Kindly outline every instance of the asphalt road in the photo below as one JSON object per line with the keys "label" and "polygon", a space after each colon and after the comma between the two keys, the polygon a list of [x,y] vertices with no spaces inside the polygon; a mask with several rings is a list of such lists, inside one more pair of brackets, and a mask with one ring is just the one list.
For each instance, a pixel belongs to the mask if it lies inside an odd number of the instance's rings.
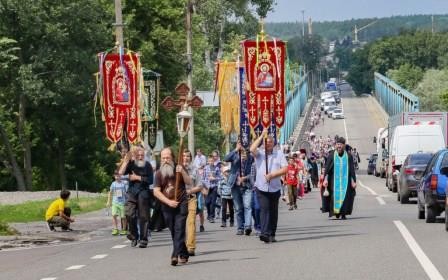
{"label": "asphalt road", "polygon": [[206,231],[198,234],[197,256],[191,258],[189,264],[176,267],[169,266],[171,243],[168,231],[154,234],[149,247],[145,249],[131,248],[125,237],[111,237],[109,230],[102,230],[90,241],[52,246],[44,246],[23,250],[0,251],[0,279],[185,279],[385,279],[448,279],[448,266],[445,258],[448,247],[448,234],[441,223],[427,224],[417,218],[417,208],[416,204],[400,205],[396,200],[396,196],[387,190],[382,179],[365,174],[367,156],[375,150],[372,139],[381,123],[367,98],[354,98],[348,88],[344,88],[343,101],[345,120],[325,120],[325,125],[316,129],[316,135],[346,135],[349,144],[357,148],[362,155],[354,213],[346,221],[330,219],[319,211],[320,199],[316,189],[299,202],[299,210],[291,211],[281,202],[277,243],[264,244],[254,236],[236,236],[234,228],[220,228],[218,223],[206,225]]}

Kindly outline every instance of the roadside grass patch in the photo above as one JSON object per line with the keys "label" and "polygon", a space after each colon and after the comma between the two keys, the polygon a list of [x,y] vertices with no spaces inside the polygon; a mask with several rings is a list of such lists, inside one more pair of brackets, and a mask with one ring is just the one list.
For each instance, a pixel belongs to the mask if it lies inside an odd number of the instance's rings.
{"label": "roadside grass patch", "polygon": [[0,221],[0,236],[10,235],[14,235],[18,234],[17,230],[16,230],[13,228],[9,227],[9,226],[6,222],[2,221]]}
{"label": "roadside grass patch", "polygon": [[[49,200],[31,201],[25,203],[13,205],[0,205],[0,220],[4,223],[24,222],[43,221],[45,218],[45,214],[46,210],[54,199]],[[101,195],[97,197],[82,197],[78,199],[71,197],[68,202],[68,206],[72,208],[72,215],[75,215],[98,210],[104,208],[107,201],[107,195]],[[2,229],[0,224],[0,226],[0,236]]]}

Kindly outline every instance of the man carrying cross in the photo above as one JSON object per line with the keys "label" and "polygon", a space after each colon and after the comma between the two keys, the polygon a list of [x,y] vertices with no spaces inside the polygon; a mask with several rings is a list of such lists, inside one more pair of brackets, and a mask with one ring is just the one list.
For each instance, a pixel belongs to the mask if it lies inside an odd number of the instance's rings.
{"label": "man carrying cross", "polygon": [[[257,195],[260,206],[260,225],[261,227],[260,240],[266,243],[276,242],[275,236],[277,227],[278,217],[278,208],[280,195],[281,185],[280,177],[287,173],[287,162],[282,150],[274,147],[274,140],[272,136],[268,136],[268,130],[265,128],[262,133],[252,144],[250,148],[250,151],[255,160],[256,175],[255,184],[257,191]],[[266,137],[264,146],[259,148],[260,143]]]}

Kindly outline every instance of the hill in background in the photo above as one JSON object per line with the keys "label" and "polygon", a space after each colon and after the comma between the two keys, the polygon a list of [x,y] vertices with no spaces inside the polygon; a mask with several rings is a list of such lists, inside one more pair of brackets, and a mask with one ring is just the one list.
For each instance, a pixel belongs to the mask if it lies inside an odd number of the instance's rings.
{"label": "hill in background", "polygon": [[[391,36],[399,34],[402,30],[431,30],[432,24],[431,15],[413,15],[411,16],[397,16],[385,18],[376,18],[356,19],[341,21],[335,21],[313,22],[312,28],[314,34],[320,35],[326,40],[331,41],[344,38],[348,36],[353,37],[353,31],[356,24],[359,29],[373,21],[377,20],[379,21],[358,33],[358,40],[369,42],[385,36]],[[272,36],[286,40],[297,36],[301,36],[302,30],[302,22],[285,22],[283,23],[266,23],[266,32]],[[434,32],[448,31],[448,15],[444,15],[434,15]],[[305,22],[305,35],[308,31],[307,22]]]}

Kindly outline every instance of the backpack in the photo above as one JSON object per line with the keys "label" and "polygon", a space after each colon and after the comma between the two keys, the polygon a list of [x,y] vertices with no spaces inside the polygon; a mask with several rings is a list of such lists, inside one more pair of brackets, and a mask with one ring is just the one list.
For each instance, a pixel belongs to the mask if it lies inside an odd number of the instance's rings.
{"label": "backpack", "polygon": [[223,179],[220,183],[221,196],[224,197],[230,197],[231,195],[231,188],[228,183],[227,180]]}

